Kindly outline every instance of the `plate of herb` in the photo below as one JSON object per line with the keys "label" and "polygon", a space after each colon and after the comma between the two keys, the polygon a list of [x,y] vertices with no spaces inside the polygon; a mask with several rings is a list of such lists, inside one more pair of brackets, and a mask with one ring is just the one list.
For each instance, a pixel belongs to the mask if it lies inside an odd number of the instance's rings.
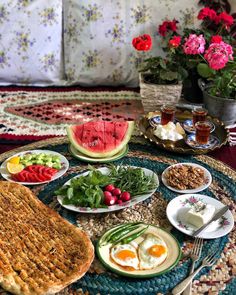
{"label": "plate of herb", "polygon": [[145,168],[133,166],[122,166],[108,165],[110,166],[102,167],[97,169],[92,166],[89,166],[89,171],[84,172],[81,174],[74,177],[68,181],[61,187],[56,190],[55,194],[60,205],[67,209],[78,212],[87,213],[102,213],[114,211],[129,207],[147,199],[155,192],[159,185],[158,175],[151,170]]}

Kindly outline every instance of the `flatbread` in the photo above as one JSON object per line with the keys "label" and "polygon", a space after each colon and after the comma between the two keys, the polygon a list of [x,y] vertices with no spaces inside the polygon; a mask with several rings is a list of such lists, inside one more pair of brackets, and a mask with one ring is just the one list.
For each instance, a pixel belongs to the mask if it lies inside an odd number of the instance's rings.
{"label": "flatbread", "polygon": [[94,258],[94,248],[87,234],[61,217],[60,215],[45,205],[25,186],[12,182],[0,181],[0,285],[6,290],[15,294],[24,295],[45,294],[53,294],[60,291],[68,285],[82,277],[89,268]]}

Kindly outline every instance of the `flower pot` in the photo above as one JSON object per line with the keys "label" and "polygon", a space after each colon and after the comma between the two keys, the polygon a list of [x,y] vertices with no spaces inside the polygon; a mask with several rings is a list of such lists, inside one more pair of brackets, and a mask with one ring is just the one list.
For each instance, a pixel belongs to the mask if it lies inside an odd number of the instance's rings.
{"label": "flower pot", "polygon": [[196,70],[191,70],[188,72],[188,76],[183,82],[183,92],[182,90],[183,97],[185,100],[193,103],[202,103],[203,101],[203,94],[200,87],[199,86],[198,81],[200,77]]}
{"label": "flower pot", "polygon": [[212,85],[207,85],[201,80],[199,80],[199,85],[201,88],[203,92],[203,102],[205,107],[208,111],[209,115],[218,118],[222,121],[223,121],[225,125],[231,125],[235,123],[236,121],[236,100],[213,96],[208,91],[211,86]]}
{"label": "flower pot", "polygon": [[145,113],[146,112],[154,111],[164,104],[176,104],[180,100],[182,89],[182,83],[176,84],[160,85],[147,82],[144,78],[151,74],[140,74],[139,78],[140,80],[140,93]]}

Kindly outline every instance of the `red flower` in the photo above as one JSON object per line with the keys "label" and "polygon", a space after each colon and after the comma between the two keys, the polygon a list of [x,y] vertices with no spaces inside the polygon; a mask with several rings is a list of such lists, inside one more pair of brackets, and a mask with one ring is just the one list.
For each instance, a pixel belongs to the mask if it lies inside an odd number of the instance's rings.
{"label": "red flower", "polygon": [[222,37],[218,35],[214,35],[216,36],[212,36],[211,41],[211,43],[220,43],[222,41]]}
{"label": "red flower", "polygon": [[132,44],[136,50],[141,51],[147,51],[151,49],[152,44],[152,40],[150,35],[146,34],[142,35],[138,37],[134,38],[133,37]]}
{"label": "red flower", "polygon": [[169,46],[172,47],[176,48],[179,47],[179,46],[181,42],[181,36],[174,36],[173,38],[169,40]]}
{"label": "red flower", "polygon": [[177,30],[177,25],[178,21],[174,20],[172,22],[171,20],[168,24],[169,31],[170,30],[174,32],[178,31]]}
{"label": "red flower", "polygon": [[215,21],[217,24],[222,23],[225,25],[226,29],[230,27],[234,22],[234,21],[233,17],[225,12],[223,12],[218,15],[217,16]]}
{"label": "red flower", "polygon": [[215,20],[217,15],[215,10],[211,9],[212,8],[204,7],[206,8],[202,8],[199,13],[198,15],[198,19],[201,20],[205,20],[203,19],[209,18],[209,19],[214,21]]}
{"label": "red flower", "polygon": [[165,37],[167,32],[169,31],[176,32],[177,30],[177,25],[178,21],[174,20],[172,21],[165,21],[160,25],[158,30],[160,35],[164,37]]}

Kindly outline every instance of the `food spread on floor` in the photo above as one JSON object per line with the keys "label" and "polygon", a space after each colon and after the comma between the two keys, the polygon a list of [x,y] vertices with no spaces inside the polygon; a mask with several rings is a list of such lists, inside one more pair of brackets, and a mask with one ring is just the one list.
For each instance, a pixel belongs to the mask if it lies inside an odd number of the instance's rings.
{"label": "food spread on floor", "polygon": [[[7,181],[0,182],[0,211],[1,243],[5,243],[2,249],[4,264],[0,264],[0,271],[4,279],[1,284],[5,289],[15,294],[51,294],[59,291],[69,284],[77,280],[87,272],[94,258],[94,248],[87,234],[66,221],[51,209],[39,201],[30,189],[20,184],[35,185],[49,182],[64,175],[69,167],[69,163],[63,155],[51,151],[33,150],[16,154],[6,160],[2,165],[2,175]],[[87,169],[79,174],[73,175],[57,187],[53,185],[55,201],[64,210],[73,210],[82,213],[106,213],[110,210],[121,210],[126,207],[131,207],[145,200],[148,202],[159,186],[158,174],[163,172],[162,180],[167,189],[174,189],[186,192],[193,189],[204,189],[211,184],[211,174],[204,168],[196,164],[188,163],[175,164],[166,168],[164,172],[155,170],[155,166],[150,170],[145,168],[145,158],[142,167],[119,164],[96,165],[96,159],[109,161],[114,156],[124,157],[128,151],[127,146],[134,129],[134,121],[122,122],[97,121],[72,126],[67,128],[67,132],[70,146],[87,160],[93,159],[94,165],[88,165]],[[169,271],[176,266],[181,256],[181,249],[175,237],[163,229],[152,224],[146,224],[141,221],[137,222],[124,223],[121,217],[119,226],[109,228],[99,239],[96,244],[98,258],[105,267],[121,275],[137,277],[152,277]],[[216,207],[195,197],[196,201],[184,211],[178,210],[178,217],[194,227],[199,228],[210,220],[216,211]],[[163,140],[177,141],[183,139],[185,132],[180,123],[169,122],[165,125],[158,125],[153,128],[154,135]],[[173,208],[170,213],[166,213],[170,221],[179,230],[178,226],[172,219]],[[73,158],[77,152],[72,152]]]}

